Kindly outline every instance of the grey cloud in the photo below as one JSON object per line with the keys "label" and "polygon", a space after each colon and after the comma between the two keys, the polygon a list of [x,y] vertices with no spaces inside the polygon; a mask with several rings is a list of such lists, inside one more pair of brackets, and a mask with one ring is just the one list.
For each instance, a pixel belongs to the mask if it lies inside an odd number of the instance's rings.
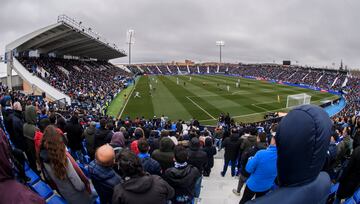
{"label": "grey cloud", "polygon": [[[133,48],[133,62],[166,62],[174,60],[190,59],[201,62],[218,60],[218,49],[215,45],[215,40],[222,40],[226,42],[223,53],[225,62],[280,62],[284,59],[296,60],[301,64],[320,66],[330,66],[334,62],[338,64],[341,59],[352,68],[360,67],[360,42],[358,38],[360,31],[358,24],[360,17],[360,2],[353,0],[313,0],[309,1],[297,0],[184,0],[79,0],[46,1],[40,0],[2,0],[0,11],[0,46],[2,51],[6,44],[21,36],[39,28],[55,22],[58,14],[66,14],[79,20],[92,27],[111,42],[115,42],[119,47],[127,50],[126,39],[126,30],[132,27],[135,31],[136,42]],[[116,63],[127,63],[126,58],[112,60]]]}

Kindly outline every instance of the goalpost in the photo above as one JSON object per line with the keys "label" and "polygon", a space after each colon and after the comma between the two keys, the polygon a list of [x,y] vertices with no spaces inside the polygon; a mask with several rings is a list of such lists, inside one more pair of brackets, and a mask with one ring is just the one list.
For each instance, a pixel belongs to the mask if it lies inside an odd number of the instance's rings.
{"label": "goalpost", "polygon": [[306,104],[310,104],[311,100],[311,96],[305,93],[300,93],[302,94],[288,95],[287,98],[286,108],[288,108],[293,107]]}

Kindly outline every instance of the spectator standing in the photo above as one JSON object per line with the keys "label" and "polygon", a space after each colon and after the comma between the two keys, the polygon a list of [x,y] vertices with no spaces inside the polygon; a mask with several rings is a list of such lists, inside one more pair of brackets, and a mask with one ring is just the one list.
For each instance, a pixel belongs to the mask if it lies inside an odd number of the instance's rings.
{"label": "spectator standing", "polygon": [[93,161],[95,154],[95,138],[96,126],[96,122],[92,121],[91,121],[88,127],[84,130],[83,135],[85,139],[86,143],[86,147],[88,154]]}
{"label": "spectator standing", "polygon": [[232,177],[235,176],[235,171],[236,163],[239,152],[241,141],[240,143],[239,137],[237,133],[232,133],[230,137],[225,138],[222,144],[222,146],[225,150],[224,155],[224,165],[222,173],[221,171],[221,176],[225,176],[229,164],[231,161],[231,175]]}
{"label": "spectator standing", "polygon": [[159,175],[160,177],[161,173],[161,167],[159,163],[157,161],[150,157],[149,150],[150,147],[146,139],[140,139],[138,142],[138,148],[140,152],[138,155],[139,159],[140,158],[144,171],[149,173],[150,174]]}
{"label": "spectator standing", "polygon": [[343,199],[350,198],[359,187],[360,185],[360,147],[357,147],[353,152],[350,159],[348,164],[343,173],[343,174],[339,180],[339,186],[338,190],[336,194],[336,198],[334,204],[338,204]]}
{"label": "spectator standing", "polygon": [[195,193],[195,184],[197,180],[201,175],[198,169],[190,164],[187,163],[188,159],[188,154],[186,149],[182,146],[176,146],[174,149],[175,166],[168,169],[166,171],[164,174],[164,178],[175,190],[175,197],[171,200],[173,204],[189,204],[193,201]]}
{"label": "spectator standing", "polygon": [[250,175],[246,170],[246,166],[250,157],[253,157],[259,150],[266,149],[267,146],[266,141],[267,137],[265,133],[259,133],[257,137],[257,144],[243,152],[241,156],[240,163],[241,168],[239,170],[240,174],[239,175],[239,180],[238,184],[237,189],[233,189],[233,193],[239,196],[240,196],[241,189],[243,185],[246,181],[247,179]]}
{"label": "spectator standing", "polygon": [[188,163],[196,167],[199,171],[201,175],[197,180],[195,186],[195,199],[198,200],[200,195],[202,179],[202,176],[204,168],[207,163],[207,154],[203,151],[200,148],[200,142],[198,138],[195,137],[191,139],[190,143],[190,147],[188,151]]}
{"label": "spectator standing", "polygon": [[252,201],[248,203],[264,204],[273,203],[292,204],[315,203],[325,203],[328,197],[331,184],[330,178],[328,174],[324,172],[320,172],[324,164],[326,157],[326,153],[328,149],[332,130],[332,123],[327,114],[323,109],[317,106],[309,105],[304,105],[292,109],[281,121],[278,126],[276,133],[277,155],[277,179],[279,183],[279,188],[268,194]]}
{"label": "spectator standing", "polygon": [[26,143],[26,151],[25,151],[29,162],[29,166],[35,171],[37,171],[36,158],[36,154],[34,140],[35,133],[37,129],[36,125],[37,121],[37,115],[35,109],[35,107],[31,105],[27,105],[25,109],[25,121],[26,121],[23,126],[23,131]]}
{"label": "spectator standing", "polygon": [[207,155],[207,162],[204,168],[203,175],[204,176],[210,176],[211,170],[211,169],[214,165],[214,155],[216,155],[217,151],[215,146],[214,146],[212,142],[212,138],[211,137],[207,137],[205,140],[205,145],[203,149],[202,149]]}
{"label": "spectator standing", "polygon": [[108,130],[106,126],[107,124],[107,120],[105,119],[101,119],[100,122],[100,128],[96,130],[95,137],[94,149],[96,150],[99,147],[107,143],[110,143],[111,139],[112,138],[108,138],[109,134],[110,131]]}
{"label": "spectator standing", "polygon": [[154,151],[152,155],[151,154],[152,158],[159,162],[160,165],[163,173],[165,170],[171,167],[173,167],[174,163],[173,162],[174,154],[173,150],[175,146],[173,142],[170,138],[165,137],[160,140],[160,148]]}
{"label": "spectator standing", "polygon": [[74,158],[79,159],[81,160],[82,158],[82,151],[81,153],[82,143],[83,129],[79,122],[78,116],[75,112],[74,114],[66,125],[65,128],[65,130],[67,134],[68,144],[67,146],[71,149],[71,153]]}
{"label": "spectator standing", "polygon": [[262,196],[266,194],[274,184],[275,179],[277,175],[276,163],[277,161],[277,152],[275,138],[272,138],[269,147],[265,150],[261,150],[256,153],[254,157],[250,157],[245,169],[250,175],[246,182],[246,187],[243,195],[241,201],[240,199],[240,204],[243,204],[252,199],[255,194],[256,199],[257,198]]}
{"label": "spectator standing", "polygon": [[160,177],[156,175],[150,175],[144,172],[141,163],[140,158],[132,152],[128,150],[123,150],[118,156],[117,160],[119,169],[124,175],[124,181],[116,186],[115,185],[112,201],[113,204],[144,204],[165,203],[169,200],[174,196],[174,189],[166,182]]}
{"label": "spectator standing", "polygon": [[89,165],[89,176],[100,198],[100,202],[103,204],[107,204],[111,203],[113,192],[114,187],[121,182],[121,177],[113,170],[113,166],[115,161],[115,153],[113,149],[110,145],[106,144],[96,149],[95,159]]}
{"label": "spectator standing", "polygon": [[61,133],[58,129],[51,125],[45,129],[42,142],[42,146],[40,152],[40,158],[42,162],[43,170],[45,177],[51,182],[55,184],[59,192],[69,204],[87,204],[91,203],[90,189],[90,185],[86,177],[71,156],[71,155],[66,153],[65,145],[62,140]]}

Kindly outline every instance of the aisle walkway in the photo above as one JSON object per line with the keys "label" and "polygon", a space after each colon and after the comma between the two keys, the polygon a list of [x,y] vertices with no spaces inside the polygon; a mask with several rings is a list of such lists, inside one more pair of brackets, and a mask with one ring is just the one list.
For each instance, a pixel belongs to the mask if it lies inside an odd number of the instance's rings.
{"label": "aisle walkway", "polygon": [[239,203],[241,197],[236,195],[231,192],[233,188],[237,187],[238,179],[234,177],[234,178],[231,177],[230,168],[229,166],[227,173],[225,177],[221,177],[220,173],[223,167],[223,155],[224,149],[215,156],[214,166],[211,173],[210,177],[204,177],[202,181],[202,188],[200,196],[201,199],[200,204],[235,204]]}

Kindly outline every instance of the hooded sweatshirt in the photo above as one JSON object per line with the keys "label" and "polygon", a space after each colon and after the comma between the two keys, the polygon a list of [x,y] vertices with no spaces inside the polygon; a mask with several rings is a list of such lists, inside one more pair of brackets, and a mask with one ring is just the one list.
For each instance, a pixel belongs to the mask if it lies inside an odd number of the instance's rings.
{"label": "hooded sweatshirt", "polygon": [[23,127],[23,129],[24,137],[29,138],[27,139],[33,140],[35,135],[36,127],[35,125],[37,121],[37,116],[36,111],[34,106],[30,105],[27,105],[25,109],[25,123]]}
{"label": "hooded sweatshirt", "polygon": [[160,177],[156,175],[151,175],[147,174],[143,176],[135,177],[128,179],[121,183],[115,186],[113,195],[112,199],[112,203],[117,204],[115,203],[128,204],[155,204],[153,203],[160,204],[165,204],[167,200],[171,199],[174,195],[174,189],[166,182]]}
{"label": "hooded sweatshirt", "polygon": [[328,173],[320,172],[325,162],[326,154],[330,141],[332,123],[326,112],[321,107],[310,105],[304,105],[295,108],[288,113],[281,121],[276,132],[277,154],[277,172],[279,184],[279,189],[248,203],[277,203],[290,204],[317,203],[326,203],[331,183]]}

